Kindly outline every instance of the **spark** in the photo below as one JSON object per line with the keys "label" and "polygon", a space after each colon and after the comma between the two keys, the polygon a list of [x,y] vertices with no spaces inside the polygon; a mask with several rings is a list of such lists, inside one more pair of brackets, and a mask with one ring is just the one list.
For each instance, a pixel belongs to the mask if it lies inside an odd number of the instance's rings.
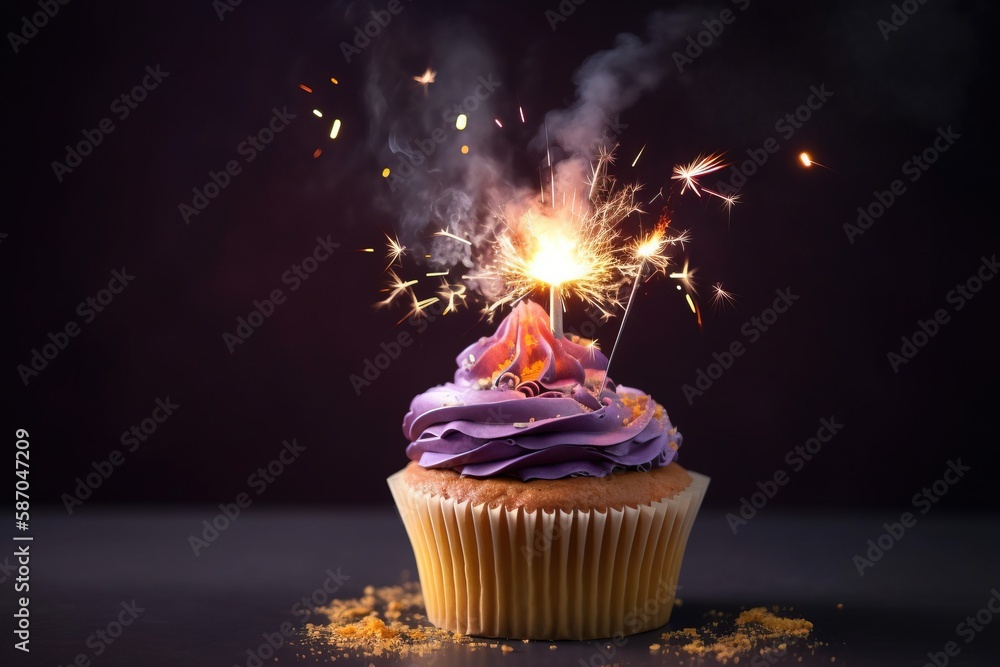
{"label": "spark", "polygon": [[799,159],[804,168],[809,168],[813,166],[817,166],[829,170],[829,167],[813,160],[810,154],[806,152],[803,152],[799,154]]}
{"label": "spark", "polygon": [[712,302],[713,306],[717,306],[723,308],[728,305],[733,305],[736,299],[736,295],[724,289],[724,288],[721,282],[717,282],[712,287]]}
{"label": "spark", "polygon": [[331,77],[331,81],[334,85],[338,85],[339,83],[339,81],[335,78]]}
{"label": "spark", "polygon": [[314,159],[319,157],[322,153],[322,149],[316,149],[313,153],[313,157]]}
{"label": "spark", "polygon": [[636,156],[631,165],[634,168],[640,157],[645,147],[645,143]]}
{"label": "spark", "polygon": [[389,174],[391,173],[390,168],[387,167],[382,170],[381,174],[383,178],[388,178]]}
{"label": "spark", "polygon": [[299,88],[308,93],[312,93],[313,91],[310,87],[303,84],[299,84]]}
{"label": "spark", "polygon": [[317,117],[322,118],[323,116],[322,112],[321,111],[317,109],[313,109],[312,113]]}
{"label": "spark", "polygon": [[706,193],[724,200],[725,196],[698,183],[696,179],[724,168],[729,164],[724,162],[722,154],[712,154],[707,156],[698,156],[694,161],[687,165],[675,165],[671,179],[680,181],[682,185],[680,193],[683,194],[687,189],[691,189],[698,197],[702,196],[699,187]]}
{"label": "spark", "polygon": [[413,280],[405,281],[400,278],[392,269],[388,270],[389,278],[388,286],[381,291],[390,293],[384,300],[380,301],[375,304],[375,308],[381,308],[388,305],[401,294],[411,292],[410,287],[418,282],[418,280]]}
{"label": "spark", "polygon": [[423,74],[412,77],[414,81],[423,86],[426,92],[428,85],[435,82],[436,72],[428,68],[427,68]]}
{"label": "spark", "polygon": [[695,269],[689,269],[688,261],[686,258],[681,272],[674,272],[668,275],[670,278],[680,280],[688,292],[696,292],[695,286],[693,278],[696,271]]}
{"label": "spark", "polygon": [[443,299],[447,299],[447,305],[442,314],[446,314],[450,312],[457,312],[456,299],[461,299],[462,303],[465,304],[467,287],[464,285],[452,285],[443,279],[438,294]]}
{"label": "spark", "polygon": [[374,253],[374,248],[365,248],[358,250],[361,252]]}
{"label": "spark", "polygon": [[444,276],[448,275],[451,271],[440,271],[436,272],[429,272],[425,274],[428,277],[433,277]]}
{"label": "spark", "polygon": [[439,297],[432,297],[422,300],[418,300],[416,296],[412,295],[413,300],[411,308],[407,315],[400,319],[397,323],[398,324],[409,318],[419,318],[424,316],[424,310],[429,306],[439,301]]}
{"label": "spark", "polygon": [[471,246],[472,242],[468,240],[446,231],[447,230],[441,230],[432,234],[435,236],[441,236],[448,237],[466,244]]}
{"label": "spark", "polygon": [[648,262],[655,268],[654,272],[660,272],[664,273],[670,262],[670,258],[664,254],[666,246],[673,243],[675,239],[667,235],[667,229],[669,222],[669,217],[663,216],[651,232],[643,237],[634,239],[632,246],[633,255],[640,260],[640,264],[635,273],[637,279],[641,276],[644,262]]}
{"label": "spark", "polygon": [[523,124],[526,122],[525,119],[524,110],[523,112],[523,107],[519,106],[519,112],[521,120]]}
{"label": "spark", "polygon": [[387,270],[394,264],[399,262],[401,266],[401,260],[407,248],[400,243],[397,236],[396,238],[389,237],[389,235],[385,234],[387,241],[387,250],[386,257],[389,258],[389,262],[383,270]]}
{"label": "spark", "polygon": [[469,148],[467,145],[463,145],[460,150],[460,152],[464,155],[469,153]]}
{"label": "spark", "polygon": [[461,131],[465,129],[467,125],[467,116],[464,114],[459,114],[456,118],[455,126],[457,130]]}
{"label": "spark", "polygon": [[501,128],[503,127],[502,123],[501,122],[498,118],[495,118],[494,120],[497,126]]}
{"label": "spark", "polygon": [[340,119],[335,119],[333,123],[332,128],[330,134],[330,139],[336,139],[339,133],[341,127],[341,123]]}

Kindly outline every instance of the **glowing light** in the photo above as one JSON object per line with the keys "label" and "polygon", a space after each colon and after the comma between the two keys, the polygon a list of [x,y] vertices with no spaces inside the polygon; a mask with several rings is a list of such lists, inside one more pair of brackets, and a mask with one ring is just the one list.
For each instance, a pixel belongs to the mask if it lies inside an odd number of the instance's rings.
{"label": "glowing light", "polygon": [[437,272],[429,272],[425,274],[428,277],[432,277],[445,276],[449,274],[451,272],[447,271],[439,271]]}
{"label": "glowing light", "polygon": [[608,316],[610,307],[618,304],[618,293],[624,277],[632,268],[631,260],[623,263],[620,258],[617,225],[629,215],[639,210],[634,201],[635,187],[625,187],[614,192],[598,189],[596,198],[584,205],[554,211],[548,208],[531,210],[513,219],[508,219],[500,212],[504,228],[493,244],[492,261],[477,278],[497,283],[503,288],[485,311],[488,317],[500,307],[515,303],[540,287],[554,288],[559,298],[549,300],[559,303],[568,296],[579,298]]}
{"label": "glowing light", "polygon": [[693,300],[690,293],[686,293],[685,296],[687,302],[692,312],[693,313],[697,314],[697,310]]}
{"label": "glowing light", "polygon": [[428,68],[427,68],[423,74],[416,76],[412,77],[414,81],[424,86],[425,90],[428,85],[435,82],[436,72]]}
{"label": "glowing light", "polygon": [[693,278],[696,270],[694,269],[689,269],[688,262],[686,259],[684,265],[680,272],[676,272],[669,274],[669,278],[679,279],[688,292],[696,292]]}
{"label": "glowing light", "polygon": [[388,178],[391,172],[390,173],[390,168],[387,167],[382,170],[381,174],[383,178]]}
{"label": "glowing light", "polygon": [[544,284],[554,287],[583,278],[588,274],[588,262],[583,258],[578,256],[576,252],[577,245],[574,240],[561,236],[543,237],[538,239],[538,248],[535,254],[528,263],[525,271],[528,276]]}
{"label": "glowing light", "polygon": [[457,130],[461,131],[465,129],[467,125],[467,116],[464,114],[459,114],[456,119],[455,125]]}
{"label": "glowing light", "polygon": [[374,248],[364,248],[359,251],[369,253],[374,253]]}
{"label": "glowing light", "polygon": [[830,168],[814,160],[810,154],[806,152],[799,153],[799,160],[803,167],[807,168],[811,168],[813,166],[817,166],[826,169]]}
{"label": "glowing light", "polygon": [[667,245],[677,242],[677,238],[671,238],[666,234],[668,219],[664,216],[651,232],[644,237],[636,239],[633,243],[633,255],[640,260],[640,266],[636,271],[637,276],[641,276],[643,262],[649,262],[656,271],[665,273],[665,269],[669,264],[670,258],[664,254]]}
{"label": "glowing light", "polygon": [[316,149],[313,153],[312,157],[314,158],[314,159],[319,157],[322,153],[322,149]]}
{"label": "glowing light", "polygon": [[522,123],[525,123],[525,116],[523,111],[523,107],[519,106],[519,112]]}
{"label": "glowing light", "polygon": [[336,85],[340,83],[339,82],[336,78],[331,77],[331,82]]}
{"label": "glowing light", "polygon": [[463,145],[461,148],[461,152],[463,155],[469,153],[469,148],[467,145]]}
{"label": "glowing light", "polygon": [[315,109],[311,112],[317,117],[322,118],[323,116],[322,112],[320,110],[316,109]]}
{"label": "glowing light", "polygon": [[336,139],[339,133],[341,127],[341,123],[340,119],[335,119],[333,123],[332,128],[330,134],[330,139]]}
{"label": "glowing light", "polygon": [[495,118],[494,120],[497,126],[501,128],[503,127],[502,123],[501,122],[498,118]]}
{"label": "glowing light", "polygon": [[311,88],[303,84],[299,84],[299,88],[308,93],[312,93],[313,91]]}

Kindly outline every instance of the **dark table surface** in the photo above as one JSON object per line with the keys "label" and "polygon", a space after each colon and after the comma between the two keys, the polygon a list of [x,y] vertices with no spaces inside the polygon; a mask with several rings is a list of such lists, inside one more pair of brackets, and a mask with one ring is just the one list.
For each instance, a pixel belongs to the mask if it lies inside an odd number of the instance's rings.
{"label": "dark table surface", "polygon": [[[196,557],[188,541],[218,510],[112,512],[89,506],[73,516],[50,514],[35,517],[31,547],[31,656],[4,646],[2,664],[69,665],[81,653],[94,665],[247,665],[248,653],[286,621],[299,622],[292,605],[322,586],[330,571],[346,577],[336,597],[358,597],[366,585],[383,586],[397,583],[416,567],[402,526],[394,510],[268,510],[250,507]],[[747,606],[777,605],[813,622],[816,651],[794,649],[777,664],[922,665],[953,640],[961,651],[948,665],[1000,665],[1000,614],[981,613],[1000,584],[1000,516],[934,513],[921,518],[861,577],[852,559],[883,532],[883,523],[899,519],[890,511],[845,514],[765,511],[733,535],[721,511],[706,510],[699,516],[690,539],[680,582],[683,605],[675,609],[668,629],[705,625],[710,609],[732,614]],[[674,655],[650,655],[649,644],[660,642],[660,630],[631,637],[606,659],[608,642],[557,642],[557,651],[548,650],[550,642],[510,642],[513,653],[453,646],[434,656],[406,660],[418,664],[591,664],[678,664]],[[96,630],[109,626],[132,600],[143,611],[110,645],[87,640]],[[319,664],[287,644],[263,664]],[[957,625],[977,613],[993,621],[974,634],[958,634]],[[336,664],[391,664],[397,659],[339,656]],[[4,574],[4,617],[10,625],[13,596],[11,576]],[[684,659],[684,664],[715,664],[714,659]]]}

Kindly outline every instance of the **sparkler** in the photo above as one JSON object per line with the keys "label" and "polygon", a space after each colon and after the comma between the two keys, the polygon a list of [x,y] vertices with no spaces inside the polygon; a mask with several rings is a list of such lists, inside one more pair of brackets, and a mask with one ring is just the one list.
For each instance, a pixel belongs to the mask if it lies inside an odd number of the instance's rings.
{"label": "sparkler", "polygon": [[[567,298],[576,298],[597,309],[608,320],[622,304],[618,299],[624,285],[632,284],[623,309],[622,321],[608,359],[611,366],[640,283],[660,273],[679,281],[685,292],[685,299],[701,326],[700,310],[692,295],[697,295],[693,270],[686,259],[681,270],[668,273],[670,248],[678,246],[683,250],[690,239],[690,232],[671,233],[669,203],[651,231],[623,242],[619,227],[621,222],[641,209],[634,199],[639,186],[619,187],[607,168],[615,162],[613,150],[600,150],[579,198],[575,190],[569,198],[564,191],[561,205],[556,207],[554,170],[550,172],[550,197],[541,203],[512,205],[498,212],[499,231],[486,253],[469,240],[443,229],[432,234],[473,246],[473,253],[492,258],[471,275],[461,275],[463,281],[481,281],[490,286],[491,296],[482,311],[488,319],[504,306],[511,306],[542,287],[549,292],[550,324],[555,335],[561,338],[563,315]],[[443,278],[436,298],[420,299],[413,290],[416,280],[405,281],[390,270],[389,294],[379,305],[386,305],[402,295],[409,294],[412,303],[408,316],[420,316],[429,305],[443,299],[447,304],[444,313],[457,311],[459,303],[465,304],[469,293],[465,284],[451,285],[445,278],[451,271],[429,271],[426,276]],[[706,192],[719,197],[729,209],[737,202],[736,195],[725,197],[704,187],[697,179],[726,166],[717,154],[675,168],[672,178],[683,191]],[[396,263],[407,249],[387,234],[389,264],[386,270]],[[714,287],[713,302],[729,302],[733,297],[718,284]]]}

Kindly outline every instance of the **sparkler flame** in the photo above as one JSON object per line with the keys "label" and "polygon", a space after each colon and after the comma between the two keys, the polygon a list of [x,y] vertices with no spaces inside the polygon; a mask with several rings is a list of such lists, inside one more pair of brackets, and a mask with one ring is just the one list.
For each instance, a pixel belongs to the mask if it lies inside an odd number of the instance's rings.
{"label": "sparkler flame", "polygon": [[[575,298],[598,310],[606,320],[620,312],[623,327],[640,283],[660,273],[679,281],[678,290],[683,285],[685,299],[701,327],[701,311],[696,302],[695,271],[685,259],[682,269],[667,273],[672,261],[669,250],[678,245],[683,249],[691,237],[686,230],[672,234],[668,192],[660,191],[666,203],[658,221],[650,231],[622,242],[619,224],[642,209],[634,198],[640,187],[633,185],[619,187],[608,171],[615,158],[613,150],[601,150],[576,191],[561,193],[561,205],[556,205],[556,178],[550,167],[551,191],[547,198],[543,187],[541,202],[514,201],[496,213],[499,231],[487,249],[477,246],[470,240],[441,228],[432,234],[472,246],[480,268],[460,278],[476,286],[488,301],[482,312],[489,321],[503,307],[513,305],[539,289],[549,291],[551,326],[561,336],[562,313],[567,298]],[[445,277],[450,271],[426,273],[431,277],[442,277],[436,296],[420,299],[414,288],[418,280],[403,280],[391,268],[407,250],[398,240],[386,235],[389,280],[386,298],[376,305],[383,306],[406,294],[412,302],[407,317],[422,317],[427,307],[442,300],[446,305],[442,313],[456,312],[469,296],[467,284],[452,284]],[[729,210],[738,200],[738,195],[724,196],[702,185],[698,179],[727,166],[720,154],[712,154],[675,167],[671,179],[679,184],[681,194],[689,189],[701,197],[701,191],[721,199]],[[729,302],[733,296],[716,283],[713,292],[713,301]],[[632,284],[624,308],[621,299],[624,286]],[[622,334],[620,329],[609,358],[609,365]]]}

